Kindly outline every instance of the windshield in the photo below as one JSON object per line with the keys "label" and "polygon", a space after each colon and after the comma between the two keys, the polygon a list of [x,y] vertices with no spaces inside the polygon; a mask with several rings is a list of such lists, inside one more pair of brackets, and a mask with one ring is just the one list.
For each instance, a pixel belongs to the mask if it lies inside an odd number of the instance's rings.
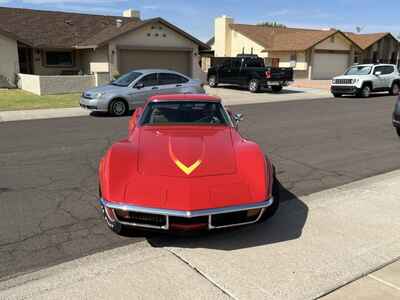
{"label": "windshield", "polygon": [[370,66],[354,66],[356,67],[352,67],[345,72],[345,75],[367,75],[371,73],[371,71],[372,67]]}
{"label": "windshield", "polygon": [[150,103],[143,114],[142,125],[218,125],[224,125],[229,124],[228,116],[220,103],[209,102],[181,101],[172,101],[170,102]]}
{"label": "windshield", "polygon": [[126,87],[140,76],[143,74],[141,73],[133,71],[123,75],[117,79],[112,82],[112,85]]}

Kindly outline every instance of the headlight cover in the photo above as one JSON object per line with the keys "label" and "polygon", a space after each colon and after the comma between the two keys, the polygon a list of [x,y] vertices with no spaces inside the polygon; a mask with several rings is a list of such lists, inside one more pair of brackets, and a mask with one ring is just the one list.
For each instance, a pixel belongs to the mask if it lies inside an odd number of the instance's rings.
{"label": "headlight cover", "polygon": [[95,93],[94,96],[95,99],[98,99],[104,96],[106,94],[103,92],[98,92],[100,93]]}
{"label": "headlight cover", "polygon": [[332,84],[335,84],[336,83],[336,79],[332,79]]}

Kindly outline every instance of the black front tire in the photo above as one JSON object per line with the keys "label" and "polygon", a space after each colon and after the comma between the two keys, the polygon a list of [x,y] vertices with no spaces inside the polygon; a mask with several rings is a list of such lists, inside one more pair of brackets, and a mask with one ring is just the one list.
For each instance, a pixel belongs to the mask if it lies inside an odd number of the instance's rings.
{"label": "black front tire", "polygon": [[397,135],[400,137],[400,128],[396,128]]}
{"label": "black front tire", "polygon": [[370,86],[371,85],[364,85],[358,94],[359,97],[365,98],[369,98],[372,90]]}
{"label": "black front tire", "polygon": [[248,88],[251,93],[255,93],[259,92],[260,88],[260,81],[257,79],[252,79],[249,81]]}
{"label": "black front tire", "polygon": [[281,92],[283,88],[282,86],[272,86],[272,91],[276,93]]}
{"label": "black front tire", "polygon": [[333,93],[333,95],[335,98],[339,98],[342,97],[342,94],[337,93]]}
{"label": "black front tire", "polygon": [[116,99],[112,101],[109,106],[109,113],[113,116],[118,116],[116,117],[124,116],[128,113],[129,109],[127,104],[124,100],[120,99]]}
{"label": "black front tire", "polygon": [[394,82],[389,92],[391,96],[392,95],[399,95],[400,90],[400,86],[399,83],[396,82],[395,84]]}
{"label": "black front tire", "polygon": [[217,78],[215,75],[211,75],[208,80],[208,84],[210,88],[214,88],[218,87],[218,83]]}
{"label": "black front tire", "polygon": [[280,184],[278,180],[274,174],[273,186],[272,191],[272,195],[274,199],[273,204],[267,208],[260,219],[260,222],[263,222],[269,219],[275,215],[279,207],[280,203]]}

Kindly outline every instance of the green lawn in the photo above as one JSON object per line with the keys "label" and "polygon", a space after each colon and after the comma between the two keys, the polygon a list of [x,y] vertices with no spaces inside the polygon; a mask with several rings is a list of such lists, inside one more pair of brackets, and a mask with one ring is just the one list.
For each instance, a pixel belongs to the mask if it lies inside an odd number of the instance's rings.
{"label": "green lawn", "polygon": [[0,90],[0,111],[21,110],[33,109],[56,108],[75,107],[79,106],[79,100],[80,94],[70,94],[56,95],[40,96],[27,92],[17,89],[12,89],[10,90]]}

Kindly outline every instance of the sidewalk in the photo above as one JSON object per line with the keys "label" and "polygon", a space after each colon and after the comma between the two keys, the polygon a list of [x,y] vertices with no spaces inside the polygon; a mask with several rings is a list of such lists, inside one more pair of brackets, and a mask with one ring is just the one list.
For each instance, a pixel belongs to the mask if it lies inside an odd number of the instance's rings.
{"label": "sidewalk", "polygon": [[392,300],[400,299],[400,260],[397,261],[383,268],[349,284],[333,292],[326,296],[321,298],[321,300],[340,300],[355,299],[374,300],[379,299]]}
{"label": "sidewalk", "polygon": [[263,224],[191,237],[180,237],[164,236],[152,239],[150,243],[135,244],[115,249],[0,282],[0,299],[189,299],[314,299],[325,296],[329,299],[400,299],[400,290],[396,289],[400,275],[398,263],[381,270],[385,265],[400,259],[400,171],[396,171],[283,203],[276,217]]}
{"label": "sidewalk", "polygon": [[73,108],[67,108],[45,109],[26,110],[10,111],[0,111],[0,123],[3,122],[15,121],[28,120],[47,119],[56,118],[75,117],[82,116],[87,116],[90,114],[90,110],[85,110],[79,107],[75,107]]}

